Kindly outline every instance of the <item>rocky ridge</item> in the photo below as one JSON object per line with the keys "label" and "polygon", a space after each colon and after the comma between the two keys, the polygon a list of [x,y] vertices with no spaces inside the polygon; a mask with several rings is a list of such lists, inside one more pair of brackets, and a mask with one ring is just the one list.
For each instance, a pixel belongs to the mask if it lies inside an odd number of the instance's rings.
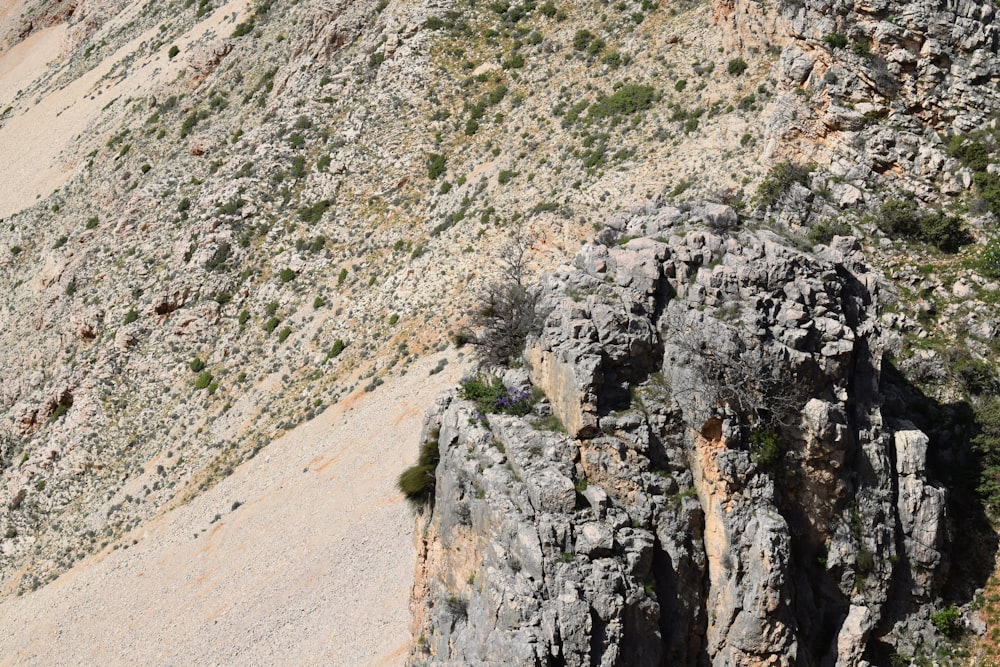
{"label": "rocky ridge", "polygon": [[[781,564],[773,578],[781,655],[827,655],[837,627],[847,646],[879,651],[878,643],[846,636],[887,638],[911,602],[925,605],[905,632],[925,633],[929,601],[947,587],[939,482],[966,470],[972,426],[958,422],[964,400],[955,358],[995,378],[997,277],[980,268],[995,229],[986,175],[997,172],[996,43],[992,4],[971,2],[806,3],[593,1],[483,3],[337,2],[156,2],[39,0],[18,5],[0,18],[6,55],[40,37],[60,45],[34,76],[0,90],[0,141],[20,148],[1,157],[45,156],[46,178],[0,205],[0,345],[8,362],[0,373],[0,503],[0,575],[4,592],[28,594],[94,552],[122,548],[123,535],[220,481],[294,425],[410,371],[416,358],[443,347],[469,311],[503,239],[521,229],[536,235],[531,268],[558,266],[611,213],[645,201],[614,224],[573,297],[581,315],[613,344],[613,359],[551,330],[530,350],[536,383],[547,387],[552,408],[575,437],[598,441],[635,386],[672,396],[667,422],[698,432],[715,415],[726,428],[705,440],[738,452],[733,469],[674,462],[683,508],[698,498],[707,529],[713,494],[776,510],[796,538],[774,545],[782,563],[816,559],[817,607],[831,610],[815,629],[789,622],[804,590]],[[787,311],[757,316],[756,292],[742,292],[743,266],[770,256],[775,267],[835,301],[845,289],[864,303],[827,318],[807,296],[786,295]],[[883,230],[882,204],[914,195],[914,211],[959,217],[973,240],[953,255]],[[623,270],[614,238],[623,232],[656,261],[631,279],[662,284],[629,313],[586,304]],[[809,259],[816,241],[829,248],[835,234],[854,236],[886,279],[828,289],[826,275],[854,251]],[[888,377],[897,365],[938,406],[916,416],[900,390],[880,419],[873,411],[887,387],[856,396],[853,381]],[[686,654],[730,655],[735,619],[711,620],[707,596],[681,615],[706,633]],[[721,610],[742,574],[707,562],[691,566]],[[814,404],[783,392],[778,406],[761,404],[762,390],[789,384],[771,355],[818,393]],[[815,449],[785,451],[784,475],[759,472],[775,431]],[[570,444],[558,474],[579,483],[583,461]],[[888,534],[856,535],[875,516],[901,518]],[[687,219],[712,249],[669,238]],[[752,377],[727,375],[720,361],[733,357]],[[779,522],[752,528],[761,539],[779,533]],[[632,484],[603,491],[621,505]],[[843,469],[871,458],[866,476]],[[665,272],[668,263],[699,291]],[[692,274],[686,255],[702,258]]]}
{"label": "rocky ridge", "polygon": [[[547,397],[530,417],[477,413],[474,405],[450,395],[428,415],[425,433],[436,432],[441,452],[431,516],[425,521],[417,588],[418,645],[413,663],[610,665],[705,664],[867,664],[870,647],[892,633],[893,623],[935,598],[948,568],[943,546],[949,533],[944,489],[926,479],[927,437],[911,424],[882,419],[879,390],[882,347],[878,299],[882,277],[865,262],[856,239],[839,237],[810,255],[787,247],[767,231],[721,235],[696,230],[714,219],[735,216],[729,207],[709,204],[682,212],[672,206],[619,217],[578,253],[575,262],[541,278],[542,306],[548,313],[541,333],[527,344],[526,367],[503,375],[509,386],[541,388]],[[562,434],[539,428],[549,410],[567,428]]]}

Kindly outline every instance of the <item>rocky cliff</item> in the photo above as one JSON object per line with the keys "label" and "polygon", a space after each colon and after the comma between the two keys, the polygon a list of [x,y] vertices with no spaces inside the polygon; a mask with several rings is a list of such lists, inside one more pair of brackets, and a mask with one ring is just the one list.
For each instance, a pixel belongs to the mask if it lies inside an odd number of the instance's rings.
{"label": "rocky cliff", "polygon": [[[788,247],[766,230],[717,235],[703,228],[736,215],[728,207],[704,204],[683,212],[670,206],[617,217],[567,265],[542,278],[540,307],[548,313],[541,333],[528,341],[524,369],[507,371],[502,378],[509,388],[539,387],[545,395],[529,415],[483,414],[471,402],[449,395],[428,416],[426,431],[436,433],[441,455],[430,519],[423,524],[415,663],[610,665],[863,664],[872,645],[892,634],[894,624],[934,598],[949,567],[942,548],[948,538],[946,491],[925,478],[928,437],[910,423],[886,420],[880,409],[880,373],[883,345],[879,316],[882,276],[866,264],[856,239],[842,236],[808,254]],[[566,429],[552,433],[550,412]]]}
{"label": "rocky cliff", "polygon": [[[438,500],[427,524],[418,597],[419,655],[476,662],[501,645],[520,659],[652,661],[889,661],[934,651],[942,635],[928,615],[957,606],[971,624],[976,590],[988,581],[997,545],[982,509],[1000,510],[1000,408],[996,365],[1000,276],[997,87],[1000,76],[994,6],[987,2],[653,1],[169,0],[28,0],[0,8],[0,473],[0,593],[29,594],[92,555],[128,546],[128,534],[213,486],[301,422],[397,379],[464,330],[509,236],[533,237],[525,273],[548,272],[537,294],[546,319],[508,383],[544,391],[532,416],[476,414],[459,398],[435,411],[424,440],[439,443]],[[584,244],[577,266],[556,269]],[[956,549],[955,534],[972,536],[968,549]]]}

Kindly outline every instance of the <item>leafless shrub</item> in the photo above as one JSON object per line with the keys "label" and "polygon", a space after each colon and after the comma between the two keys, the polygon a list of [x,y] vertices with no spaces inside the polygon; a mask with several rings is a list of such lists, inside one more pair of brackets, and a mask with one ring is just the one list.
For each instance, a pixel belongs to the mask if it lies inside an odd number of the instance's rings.
{"label": "leafless shrub", "polygon": [[729,408],[745,425],[754,429],[777,430],[791,425],[801,408],[801,397],[788,362],[777,348],[763,346],[749,347],[740,339],[728,341],[726,345],[692,333],[675,336],[671,341],[686,352],[692,373],[691,386],[678,388],[681,392],[697,392],[709,405]]}
{"label": "leafless shrub", "polygon": [[476,348],[476,355],[482,367],[493,367],[506,365],[522,353],[528,335],[540,329],[543,318],[538,309],[539,290],[527,284],[527,260],[531,245],[530,238],[518,235],[501,250],[497,274],[487,282],[475,299],[475,308],[470,321],[472,332],[469,340]]}

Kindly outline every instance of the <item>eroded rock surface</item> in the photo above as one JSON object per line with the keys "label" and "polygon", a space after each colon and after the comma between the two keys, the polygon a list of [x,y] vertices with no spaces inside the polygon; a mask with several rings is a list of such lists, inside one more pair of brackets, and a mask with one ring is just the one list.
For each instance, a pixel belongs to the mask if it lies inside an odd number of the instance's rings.
{"label": "eroded rock surface", "polygon": [[[945,492],[925,480],[927,438],[910,423],[884,423],[879,406],[880,334],[877,315],[880,276],[866,265],[854,238],[839,237],[809,254],[788,247],[766,230],[722,236],[704,230],[726,207],[660,208],[616,218],[577,254],[575,262],[542,278],[540,302],[548,314],[540,334],[528,342],[526,369],[506,372],[508,386],[539,386],[547,396],[531,416],[480,415],[472,404],[449,394],[427,418],[427,432],[438,428],[441,456],[435,501],[428,508],[418,570],[414,664],[609,665],[862,665],[886,618],[907,614],[935,595],[945,565],[941,547],[947,528]],[[565,434],[542,429],[549,410],[567,427]]]}

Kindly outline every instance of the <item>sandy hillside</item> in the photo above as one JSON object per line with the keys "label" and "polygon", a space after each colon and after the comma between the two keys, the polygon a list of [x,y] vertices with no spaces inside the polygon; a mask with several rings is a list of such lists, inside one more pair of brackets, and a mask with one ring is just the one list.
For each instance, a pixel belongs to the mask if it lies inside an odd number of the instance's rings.
{"label": "sandy hillside", "polygon": [[429,375],[441,354],[417,362],[406,376],[390,381],[372,393],[359,392],[276,441],[210,491],[132,532],[117,549],[110,547],[34,593],[0,602],[0,663],[42,665],[100,664],[105,665],[401,665],[408,640],[408,603],[414,564],[411,510],[393,486],[398,473],[416,457],[423,412],[441,390],[457,381],[462,365],[451,362],[441,374]]}
{"label": "sandy hillside", "polygon": [[[192,62],[190,58],[169,58],[166,44],[151,54],[144,48],[154,37],[155,29],[141,33],[67,85],[54,85],[55,75],[73,63],[65,58],[66,24],[58,24],[34,32],[11,48],[0,51],[0,216],[7,216],[29,206],[63,185],[86,153],[96,146],[78,144],[79,138],[103,120],[111,102],[118,99],[138,98],[174,78]],[[197,56],[221,41],[233,23],[245,17],[249,4],[247,0],[229,0],[172,43]],[[110,35],[134,18],[143,3],[134,3],[103,26],[97,36]],[[19,4],[0,8],[0,34],[17,22]]]}

